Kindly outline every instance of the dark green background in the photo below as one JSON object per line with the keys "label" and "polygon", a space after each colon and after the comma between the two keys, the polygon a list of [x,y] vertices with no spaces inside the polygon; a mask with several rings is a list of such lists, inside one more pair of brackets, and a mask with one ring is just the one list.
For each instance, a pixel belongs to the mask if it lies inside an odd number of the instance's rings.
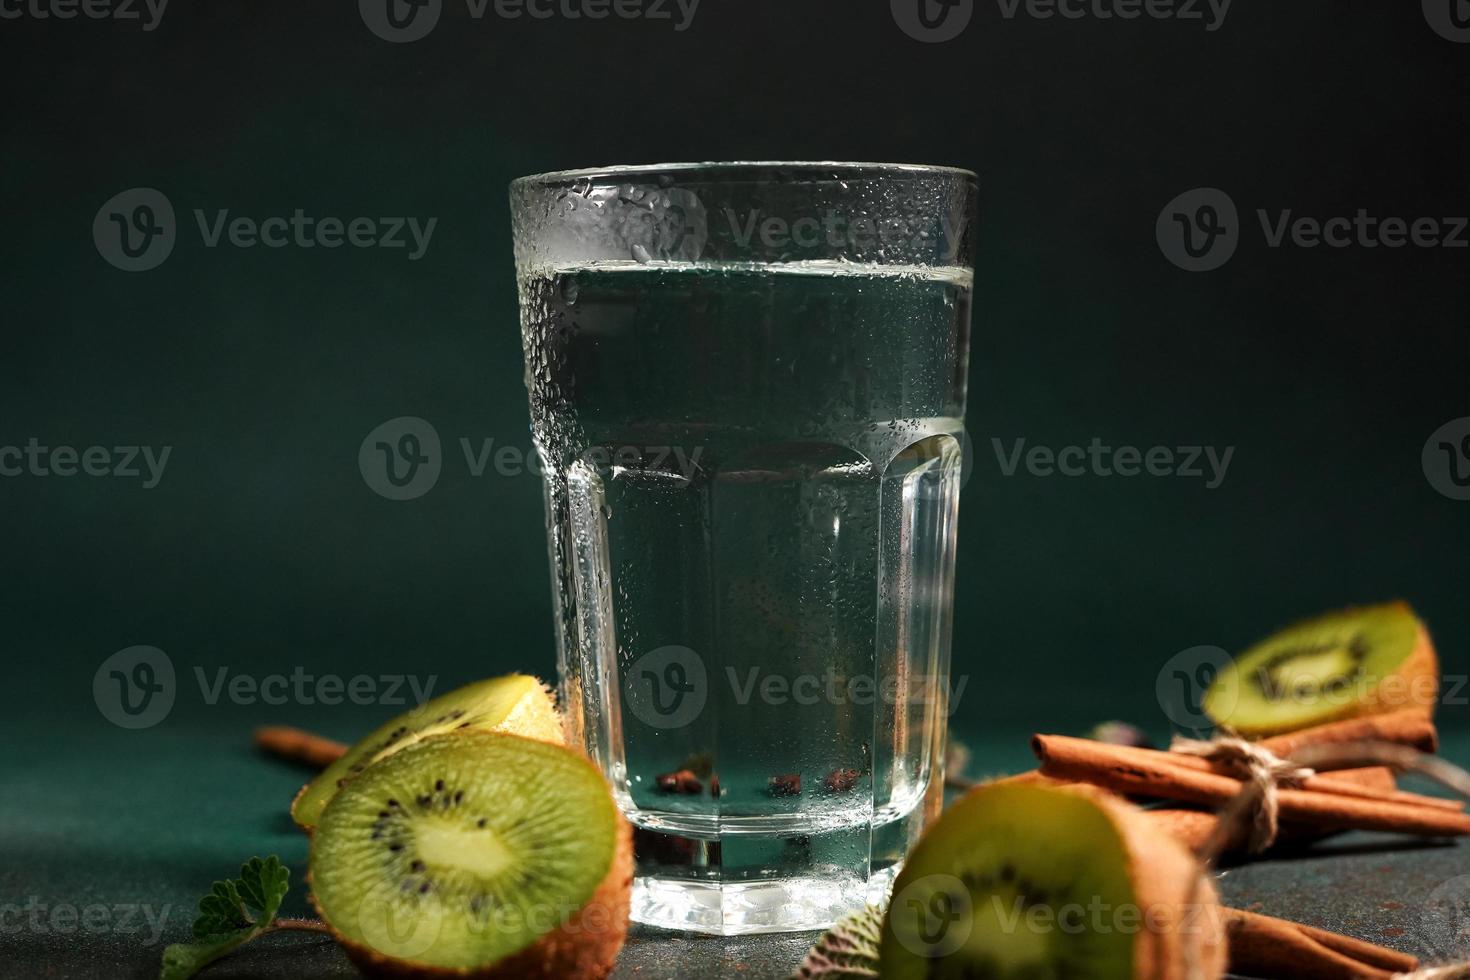
{"label": "dark green background", "polygon": [[[369,34],[352,3],[173,2],[156,31],[92,20],[0,20],[4,107],[0,445],[172,445],[160,487],[117,479],[4,477],[3,679],[14,731],[0,781],[19,788],[0,825],[0,863],[119,861],[114,890],[149,872],[183,885],[206,880],[246,855],[208,830],[219,808],[273,815],[280,799],[253,783],[238,801],[194,793],[197,777],[259,722],[297,723],[351,736],[379,713],[356,708],[204,704],[193,671],[434,674],[440,687],[515,668],[549,675],[554,663],[539,485],[532,476],[470,478],[457,439],[529,447],[504,187],[513,176],[561,167],[674,159],[866,159],[945,163],[977,169],[982,191],[969,420],[977,452],[962,508],[953,660],[970,681],[955,718],[968,733],[1083,728],[1108,715],[1160,725],[1154,676],[1174,652],[1206,643],[1234,650],[1287,621],[1338,605],[1404,596],[1429,620],[1449,674],[1465,673],[1470,611],[1463,598],[1470,506],[1437,494],[1420,468],[1423,442],[1445,421],[1467,415],[1466,250],[1267,248],[1253,212],[1443,216],[1470,213],[1464,178],[1470,50],[1433,34],[1416,5],[1236,2],[1216,33],[1195,22],[1005,19],[986,1],[960,40],[928,46],[905,37],[882,2],[705,0],[687,33],[656,23],[470,20],[453,0],[428,39],[394,46]],[[411,263],[403,250],[204,249],[191,210],[269,217],[301,207],[313,215],[438,217],[428,255]],[[1084,445],[1096,436],[1111,444],[1236,447],[1227,480],[1212,492],[1200,480],[1002,477],[989,441]],[[1249,228],[1234,258],[1220,271],[1190,275],[1167,263],[1154,242],[1154,219],[1172,197],[1197,185],[1226,189]],[[90,683],[103,658],[134,643],[165,649],[183,681],[174,715],[149,732],[123,733],[98,715]],[[398,504],[371,493],[356,468],[359,443],[380,422],[405,414],[430,419],[446,443],[444,476],[425,498]],[[179,212],[181,241],[161,268],[125,274],[98,257],[90,226],[104,200],[135,185],[161,189]],[[132,814],[137,834],[179,835],[120,854],[114,837],[91,835],[85,815]],[[47,818],[49,781],[85,800],[75,824]]]}

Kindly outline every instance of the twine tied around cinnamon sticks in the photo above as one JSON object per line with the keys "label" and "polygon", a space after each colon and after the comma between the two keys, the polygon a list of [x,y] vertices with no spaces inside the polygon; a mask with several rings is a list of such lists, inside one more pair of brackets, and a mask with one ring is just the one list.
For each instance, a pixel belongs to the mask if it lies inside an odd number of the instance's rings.
{"label": "twine tied around cinnamon sticks", "polygon": [[[1224,735],[1211,740],[1201,740],[1175,736],[1170,748],[1173,752],[1199,757],[1218,764],[1244,783],[1254,787],[1248,844],[1249,853],[1262,853],[1275,842],[1279,833],[1279,787],[1300,788],[1316,774],[1314,770],[1280,757],[1267,748],[1232,735]],[[1203,850],[1211,854],[1228,840],[1232,828],[1222,821]]]}
{"label": "twine tied around cinnamon sticks", "polygon": [[[1365,740],[1302,747],[1291,760],[1283,760],[1271,753],[1254,757],[1250,764],[1257,767],[1272,764],[1266,756],[1286,766],[1311,774],[1314,768],[1332,768],[1348,765],[1386,765],[1403,772],[1416,772],[1444,785],[1462,796],[1470,797],[1470,773],[1441,759],[1424,754],[1411,747],[1377,740]],[[1249,779],[1243,778],[1241,792],[1221,811],[1218,830],[1198,852],[1202,862],[1201,884],[1234,828],[1263,809],[1262,800],[1275,794],[1278,783],[1275,778],[1262,779],[1253,771]],[[1470,961],[1425,967],[1412,972],[1391,974],[1392,980],[1470,980]],[[1198,963],[1187,949],[1186,976],[1193,980],[1200,977]],[[1205,742],[1183,750],[1196,755],[1219,751],[1215,743]],[[1223,751],[1238,752],[1232,747]]]}

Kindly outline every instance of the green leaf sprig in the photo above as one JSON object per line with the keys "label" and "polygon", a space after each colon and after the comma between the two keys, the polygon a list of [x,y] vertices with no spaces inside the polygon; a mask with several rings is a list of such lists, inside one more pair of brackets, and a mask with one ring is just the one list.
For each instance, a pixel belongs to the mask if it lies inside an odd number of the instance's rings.
{"label": "green leaf sprig", "polygon": [[328,932],[324,924],[310,920],[278,919],[277,915],[289,888],[289,871],[275,855],[265,859],[255,857],[242,865],[239,878],[215,881],[211,892],[199,901],[199,914],[192,927],[195,942],[171,945],[164,950],[160,980],[188,980],[207,966],[245,944],[271,932],[286,930]]}

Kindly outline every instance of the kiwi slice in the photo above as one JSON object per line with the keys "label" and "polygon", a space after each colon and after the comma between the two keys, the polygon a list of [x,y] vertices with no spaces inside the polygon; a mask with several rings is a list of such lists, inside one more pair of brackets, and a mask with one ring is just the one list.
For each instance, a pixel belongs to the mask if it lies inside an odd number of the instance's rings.
{"label": "kiwi slice", "polygon": [[1154,830],[1139,809],[1093,788],[1004,783],[981,786],[954,804],[919,842],[897,879],[881,936],[879,975],[886,980],[1089,978],[1093,980],[1182,980],[1191,961],[1205,980],[1223,976],[1226,952],[1217,900],[1195,859],[1180,844]]}
{"label": "kiwi slice", "polygon": [[504,731],[555,743],[563,742],[561,724],[549,692],[537,678],[514,674],[478,682],[449,692],[387,722],[355,745],[301,790],[291,805],[291,814],[296,823],[308,831],[316,826],[326,805],[343,785],[373,764],[426,737],[450,732],[476,730]]}
{"label": "kiwi slice", "polygon": [[1268,736],[1324,723],[1417,706],[1431,714],[1438,694],[1438,663],[1428,632],[1411,608],[1403,601],[1331,613],[1291,626],[1248,649],[1217,675],[1204,696],[1202,707],[1215,722],[1248,737]]}
{"label": "kiwi slice", "polygon": [[366,973],[411,977],[604,977],[609,973],[626,934],[632,876],[631,829],[616,806],[601,773],[583,756],[567,748],[510,734],[477,731],[426,738],[374,765],[350,782],[327,805],[311,842],[310,873],[313,901],[338,940]]}

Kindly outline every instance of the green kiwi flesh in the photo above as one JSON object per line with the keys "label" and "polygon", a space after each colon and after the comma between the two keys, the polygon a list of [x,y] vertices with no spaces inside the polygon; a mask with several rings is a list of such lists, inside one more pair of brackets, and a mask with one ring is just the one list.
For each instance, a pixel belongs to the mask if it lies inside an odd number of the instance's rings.
{"label": "green kiwi flesh", "polygon": [[[1030,980],[1044,978],[1130,978],[1134,972],[1133,934],[1113,926],[1112,911],[1136,907],[1127,847],[1110,818],[1089,799],[1024,784],[986,786],[957,801],[917,845],[897,879],[882,934],[879,975],[886,980],[973,980]],[[1095,928],[1091,902],[1101,909],[1104,928]]]}
{"label": "green kiwi flesh", "polygon": [[291,806],[291,815],[298,825],[309,830],[315,827],[329,801],[345,783],[372,765],[416,741],[438,734],[471,730],[497,730],[521,708],[531,730],[510,729],[515,732],[549,740],[559,740],[559,730],[551,700],[539,680],[530,676],[514,674],[469,684],[429,701],[387,722],[352,747],[303,789]]}
{"label": "green kiwi flesh", "polygon": [[366,770],[331,799],[313,836],[310,869],[313,898],[325,921],[347,946],[371,957],[448,971],[477,971],[532,947],[590,901],[614,865],[622,819],[600,774],[585,758],[562,747],[507,734],[474,732],[423,739]]}
{"label": "green kiwi flesh", "polygon": [[1412,610],[1401,602],[1326,614],[1284,629],[1243,652],[1213,680],[1202,703],[1205,711],[1216,723],[1251,737],[1290,731],[1362,713],[1363,702],[1373,699],[1374,690],[1383,680],[1401,671],[1419,646],[1422,626]]}

